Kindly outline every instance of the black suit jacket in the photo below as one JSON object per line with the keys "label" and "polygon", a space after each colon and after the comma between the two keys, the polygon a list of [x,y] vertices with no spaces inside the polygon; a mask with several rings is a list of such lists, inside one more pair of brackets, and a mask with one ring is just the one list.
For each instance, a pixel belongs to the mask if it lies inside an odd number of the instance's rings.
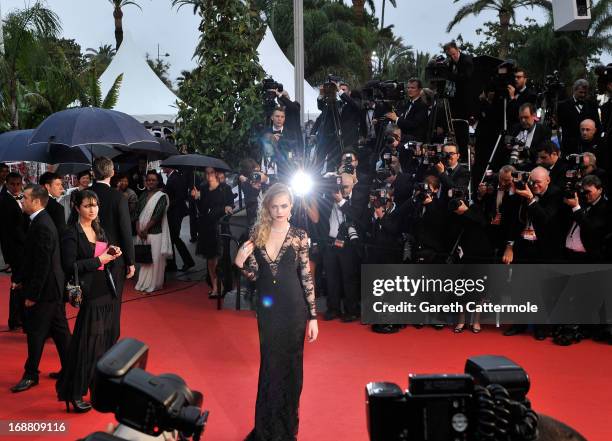
{"label": "black suit jacket", "polygon": [[285,108],[286,119],[285,120],[285,129],[293,140],[294,138],[300,147],[302,137],[301,132],[300,109],[301,108],[300,104],[296,101],[292,101],[284,96],[278,98],[279,103]]}
{"label": "black suit jacket", "polygon": [[493,247],[486,233],[488,224],[487,219],[482,211],[475,205],[471,205],[465,213],[458,215],[454,213],[450,215],[451,222],[450,229],[450,245],[453,246],[458,239],[463,253],[462,262],[466,263],[473,262],[485,262],[489,263],[493,257]]}
{"label": "black suit jacket", "polygon": [[109,244],[120,246],[123,255],[115,261],[115,266],[119,267],[123,265],[129,266],[134,265],[134,249],[131,226],[131,222],[127,200],[120,192],[103,183],[95,182],[90,189],[98,195],[99,201],[99,217],[101,225],[108,239]]}
{"label": "black suit jacket", "polygon": [[580,123],[586,119],[591,119],[595,121],[598,133],[601,133],[601,125],[597,106],[589,101],[585,101],[581,112],[579,114],[576,108],[574,99],[572,97],[558,104],[557,112],[558,124],[562,129],[561,148],[564,155],[576,153],[581,138],[580,131]]}
{"label": "black suit jacket", "polygon": [[[550,129],[537,122],[533,129],[534,131],[528,154],[529,160],[533,163],[535,163],[537,156],[537,148],[546,141],[550,141],[551,137],[551,133]],[[516,138],[523,130],[522,126],[520,124],[516,124],[512,129],[512,136]],[[508,164],[511,151],[506,148],[501,144],[498,150],[503,150],[505,156],[505,160],[504,164]]]}
{"label": "black suit jacket", "polygon": [[[412,233],[414,235],[417,249],[433,251],[438,255],[430,257],[439,258],[444,257],[449,252],[452,245],[450,244],[448,224],[449,217],[447,200],[435,197],[432,202],[424,206],[420,203],[415,203],[411,200],[405,204],[410,208],[406,209],[411,213]],[[402,207],[403,212],[406,207]]]}
{"label": "black suit jacket", "polygon": [[537,245],[541,258],[558,258],[560,252],[564,243],[563,236],[567,226],[567,218],[564,216],[561,190],[553,186],[549,186],[547,191],[537,201],[526,207],[529,219],[531,219],[537,238]]}
{"label": "black suit jacket", "polygon": [[26,233],[29,222],[28,216],[23,213],[18,203],[10,193],[6,192],[0,198],[0,239],[2,242],[2,249],[5,262],[11,265],[13,272],[19,271],[23,260],[23,249],[26,238]]}
{"label": "black suit jacket", "polygon": [[60,204],[53,198],[49,197],[47,205],[45,208],[47,212],[51,217],[55,225],[59,235],[61,236],[63,232],[66,227],[65,212],[64,207]]}
{"label": "black suit jacket", "polygon": [[362,118],[361,115],[361,100],[351,97],[346,92],[340,95],[343,104],[340,106],[340,120],[342,132],[342,136],[345,150],[346,149],[357,146],[360,134]]}
{"label": "black suit jacket", "polygon": [[168,217],[177,217],[181,219],[188,214],[187,202],[188,194],[188,188],[183,176],[175,169],[168,178],[163,191],[169,196]]}
{"label": "black suit jacket", "polygon": [[442,173],[439,173],[435,167],[429,168],[428,174],[436,176],[439,178],[441,185],[443,198],[447,198],[448,190],[455,188],[460,188],[466,190],[469,185],[470,179],[470,173],[468,168],[462,164],[458,164],[449,174],[446,170]]}
{"label": "black suit jacket", "polygon": [[[340,209],[344,215],[347,221],[355,223],[359,234],[363,237],[369,226],[369,221],[367,207],[369,199],[369,195],[367,189],[363,186],[356,185],[353,189],[351,197]],[[329,221],[334,201],[330,195],[328,198],[319,198],[318,202],[320,214],[320,219],[317,227],[324,238],[329,237]]]}
{"label": "black suit jacket", "polygon": [[31,223],[27,233],[24,249],[24,263],[17,282],[23,284],[22,292],[25,298],[37,302],[43,301],[54,302],[63,300],[64,282],[64,273],[62,269],[59,239],[56,227],[46,210],[41,210]]}
{"label": "black suit jacket", "polygon": [[516,91],[516,95],[515,99],[508,101],[507,108],[507,115],[508,123],[509,127],[519,123],[519,118],[518,114],[521,106],[526,103],[531,103],[536,105],[538,98],[537,93],[532,89],[528,87],[522,92]]}
{"label": "black suit jacket", "polygon": [[[78,222],[66,227],[61,238],[61,248],[62,266],[68,278],[74,276],[74,267],[76,263],[79,279],[79,283],[82,289],[84,297],[91,300],[91,289],[93,281],[93,276],[101,265],[100,259],[94,256],[94,250],[90,244],[86,234]],[[104,266],[104,270],[109,288],[112,294],[116,296],[116,288],[111,273],[113,262]],[[98,240],[105,241],[107,238],[99,238]],[[105,292],[101,290],[95,290],[99,292]]]}
{"label": "black suit jacket", "polygon": [[595,206],[585,206],[571,214],[571,220],[576,222],[580,229],[580,238],[587,254],[595,261],[603,259],[603,247],[604,241],[603,239],[610,230],[610,227],[607,222],[607,217],[609,210],[608,205],[608,201],[602,197]]}
{"label": "black suit jacket", "polygon": [[406,138],[406,140],[412,140],[422,142],[426,141],[429,118],[427,106],[420,97],[410,105],[410,102],[399,116],[397,124],[402,130],[402,136]]}
{"label": "black suit jacket", "polygon": [[457,63],[451,62],[452,73],[450,79],[456,83],[456,93],[454,98],[450,100],[452,111],[452,117],[458,119],[467,119],[471,116],[476,115],[477,107],[477,99],[472,82],[472,78],[474,71],[474,64],[472,56],[462,52]]}
{"label": "black suit jacket", "polygon": [[566,179],[566,173],[568,169],[568,163],[560,159],[559,159],[552,169],[549,169],[549,176],[551,180],[551,184],[560,189],[562,189],[565,187]]}

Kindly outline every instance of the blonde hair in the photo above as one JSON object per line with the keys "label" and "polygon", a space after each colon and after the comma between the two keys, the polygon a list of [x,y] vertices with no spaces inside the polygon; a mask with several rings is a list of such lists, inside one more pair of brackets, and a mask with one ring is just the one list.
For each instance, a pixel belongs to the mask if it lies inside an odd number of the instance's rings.
{"label": "blonde hair", "polygon": [[270,187],[264,195],[264,197],[258,212],[257,219],[253,229],[251,239],[257,247],[263,248],[269,237],[272,223],[272,218],[269,209],[272,202],[278,195],[286,194],[293,205],[293,196],[291,190],[287,185],[280,183],[276,183]]}

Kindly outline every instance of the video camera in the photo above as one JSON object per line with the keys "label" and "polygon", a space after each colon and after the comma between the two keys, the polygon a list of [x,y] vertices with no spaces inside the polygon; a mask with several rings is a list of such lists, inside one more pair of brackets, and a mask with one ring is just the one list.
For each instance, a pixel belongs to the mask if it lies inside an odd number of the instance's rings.
{"label": "video camera", "polygon": [[443,98],[453,98],[456,93],[456,86],[455,82],[451,80],[452,76],[452,72],[450,64],[450,60],[443,55],[437,55],[430,59],[427,64],[425,70],[425,77],[427,81],[429,81],[436,93]]}
{"label": "video camera", "polygon": [[527,185],[531,186],[532,182],[530,179],[530,172],[526,171],[515,171],[511,173],[511,174],[514,185],[516,189],[521,190],[525,190],[527,187]]}
{"label": "video camera", "polygon": [[582,181],[585,166],[584,163],[584,154],[571,154],[566,157],[569,165],[565,175],[565,185],[563,193],[564,198],[570,199],[574,198],[575,192],[583,196]]}
{"label": "video camera", "polygon": [[405,83],[402,83],[395,80],[389,80],[383,81],[373,80],[366,83],[362,90],[362,98],[365,103],[372,101],[378,104],[394,104],[404,100],[406,96],[405,88]]}
{"label": "video camera", "polygon": [[509,59],[498,65],[496,74],[494,77],[494,83],[495,91],[498,96],[502,96],[508,97],[508,89],[507,89],[509,85],[516,87],[516,80],[515,75],[517,71],[517,66],[514,60]]}
{"label": "video camera", "polygon": [[551,93],[560,94],[565,88],[565,84],[561,81],[559,71],[555,70],[553,74],[549,74],[545,76],[544,86],[545,92],[549,94]]}
{"label": "video camera", "polygon": [[158,436],[164,432],[177,430],[187,437],[199,440],[204,429],[209,415],[208,411],[201,412],[202,396],[200,392],[190,390],[182,378],[174,374],[163,374],[155,376],[145,371],[149,347],[137,340],[129,338],[118,341],[97,363],[91,395],[93,409],[103,413],[114,412],[117,422],[150,436]]}
{"label": "video camera", "polygon": [[605,94],[609,93],[607,89],[607,85],[612,82],[612,63],[607,64],[609,65],[604,66],[602,65],[595,67],[595,73],[597,77],[597,88],[599,94]]}
{"label": "video camera", "polygon": [[276,100],[277,96],[276,91],[281,92],[283,91],[283,85],[277,82],[271,78],[265,78],[262,83],[262,88],[264,95],[264,105],[267,111],[273,110],[277,105]]}
{"label": "video camera", "polygon": [[520,439],[525,441],[538,439],[538,418],[526,396],[530,387],[529,377],[523,368],[505,357],[486,355],[469,358],[466,362],[463,374],[409,375],[409,387],[405,392],[397,384],[386,382],[371,382],[365,387],[368,431],[371,441],[398,441],[402,440],[417,441],[441,441],[506,440]]}

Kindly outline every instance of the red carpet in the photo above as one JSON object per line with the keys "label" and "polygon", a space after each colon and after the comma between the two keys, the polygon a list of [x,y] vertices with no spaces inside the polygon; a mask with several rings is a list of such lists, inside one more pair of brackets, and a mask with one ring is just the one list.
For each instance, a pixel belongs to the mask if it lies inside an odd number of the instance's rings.
{"label": "red carpet", "polygon": [[[609,441],[612,437],[610,426],[612,383],[611,379],[612,349],[608,346],[588,341],[569,347],[557,347],[551,341],[537,342],[530,336],[504,337],[495,329],[486,329],[479,336],[466,332],[455,336],[448,330],[440,331],[410,328],[394,335],[376,335],[360,324],[345,324],[334,322],[320,322],[320,341],[306,345],[304,390],[302,394],[300,440],[326,441],[339,440],[366,441],[367,437],[364,400],[364,385],[370,381],[393,381],[405,388],[408,373],[462,372],[466,357],[479,354],[498,354],[507,356],[524,367],[530,375],[532,386],[529,396],[536,410],[555,417],[576,428],[591,441]],[[251,312],[215,311],[214,303],[206,298],[203,286],[185,282],[172,282],[164,292],[177,290],[166,295],[144,298],[130,291],[125,298],[138,300],[124,303],[121,334],[142,340],[150,346],[148,370],[154,373],[174,372],[182,376],[190,387],[204,392],[204,408],[211,412],[203,440],[226,441],[241,441],[251,428],[254,414],[259,359],[256,322]],[[46,375],[60,367],[53,343],[48,341],[41,365],[41,383],[34,388],[21,394],[11,394],[9,388],[20,379],[26,355],[25,334],[0,332],[3,360],[0,366],[0,420],[50,420],[67,422],[70,431],[64,436],[37,435],[19,436],[0,436],[0,440],[74,440],[96,430],[102,430],[114,419],[112,415],[93,412],[82,415],[66,414],[62,403],[55,401],[54,382]],[[6,330],[8,279],[3,276],[0,280],[0,310],[1,330]]]}

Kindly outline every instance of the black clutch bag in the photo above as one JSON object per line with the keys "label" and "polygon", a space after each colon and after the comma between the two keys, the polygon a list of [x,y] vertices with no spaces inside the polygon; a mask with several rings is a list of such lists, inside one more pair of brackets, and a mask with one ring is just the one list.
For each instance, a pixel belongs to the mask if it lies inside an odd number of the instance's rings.
{"label": "black clutch bag", "polygon": [[135,255],[135,259],[136,263],[145,264],[149,264],[153,263],[152,253],[150,244],[134,244]]}
{"label": "black clutch bag", "polygon": [[74,277],[73,281],[66,284],[66,295],[70,304],[74,307],[78,308],[81,306],[83,298],[82,295],[82,290],[79,283],[77,264],[75,262],[74,267]]}

